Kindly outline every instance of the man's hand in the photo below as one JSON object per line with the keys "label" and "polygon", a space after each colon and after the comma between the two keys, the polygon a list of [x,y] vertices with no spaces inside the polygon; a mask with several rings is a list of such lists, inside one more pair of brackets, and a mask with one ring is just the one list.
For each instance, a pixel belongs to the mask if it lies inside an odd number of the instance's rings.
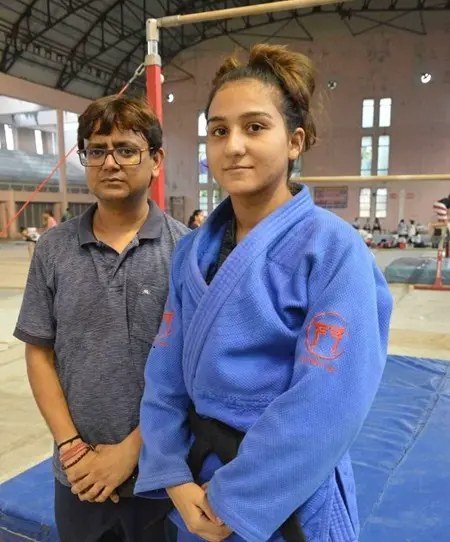
{"label": "man's hand", "polygon": [[207,499],[206,492],[195,483],[187,483],[167,489],[167,493],[182,517],[189,531],[194,534],[210,542],[220,542],[228,537],[232,534],[232,530],[225,526],[221,520],[216,517]]}
{"label": "man's hand", "polygon": [[82,460],[67,471],[68,481],[72,484],[71,492],[79,496],[80,501],[100,502],[104,502],[110,497],[114,502],[118,502],[118,497],[113,493],[115,489],[123,483],[133,472],[137,463],[137,456],[130,447],[126,440],[121,443],[114,445],[97,445],[94,452],[89,452]]}

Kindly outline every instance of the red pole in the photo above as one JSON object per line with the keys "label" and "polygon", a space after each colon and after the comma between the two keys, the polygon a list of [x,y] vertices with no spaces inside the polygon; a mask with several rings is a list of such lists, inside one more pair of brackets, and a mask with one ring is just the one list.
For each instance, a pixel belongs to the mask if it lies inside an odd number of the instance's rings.
{"label": "red pole", "polygon": [[[162,78],[161,75],[161,58],[159,54],[159,31],[156,19],[149,19],[146,23],[147,44],[146,69],[146,79],[147,97],[148,101],[152,106],[158,118],[163,126]],[[153,182],[150,193],[151,198],[163,211],[165,208],[164,185],[164,168],[162,167],[158,178]]]}
{"label": "red pole", "polygon": [[438,289],[442,287],[442,272],[443,254],[444,250],[440,248],[438,248],[437,260],[437,264],[436,277],[434,287]]}
{"label": "red pole", "polygon": [[443,261],[445,248],[446,247],[442,246],[443,241],[441,240],[438,247],[437,258],[436,275],[434,284],[430,285],[418,284],[414,285],[414,288],[418,290],[425,290],[446,291],[450,291],[450,285],[442,285]]}
{"label": "red pole", "polygon": [[[149,102],[152,106],[159,120],[163,124],[162,90],[161,77],[161,66],[154,64],[156,65],[147,65],[146,70],[147,97]],[[159,176],[153,183],[151,189],[151,198],[163,211],[165,207],[164,188],[164,180],[165,176],[164,171],[164,167],[162,166]]]}

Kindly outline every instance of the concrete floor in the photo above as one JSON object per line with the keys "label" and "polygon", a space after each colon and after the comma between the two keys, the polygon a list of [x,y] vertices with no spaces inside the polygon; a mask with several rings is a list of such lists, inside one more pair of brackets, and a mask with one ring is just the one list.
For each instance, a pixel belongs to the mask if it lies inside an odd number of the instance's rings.
{"label": "concrete floor", "polygon": [[[28,256],[26,247],[22,244],[2,244],[0,246],[0,483],[41,461],[50,455],[52,448],[52,440],[35,404],[28,383],[24,358],[24,346],[11,336],[19,310],[28,269]],[[394,354],[450,360],[450,292],[438,292],[414,291],[411,287],[402,285],[393,285],[391,289],[395,300],[395,308],[391,326],[389,352]],[[382,270],[394,259],[405,255],[405,251],[388,250],[375,252],[375,256]],[[417,255],[425,252],[420,250]]]}

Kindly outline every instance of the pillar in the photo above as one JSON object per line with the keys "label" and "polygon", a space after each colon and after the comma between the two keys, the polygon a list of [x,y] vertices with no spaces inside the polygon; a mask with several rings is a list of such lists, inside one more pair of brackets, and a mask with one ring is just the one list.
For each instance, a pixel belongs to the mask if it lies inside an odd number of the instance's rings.
{"label": "pillar", "polygon": [[398,199],[398,216],[397,225],[400,221],[400,220],[404,219],[405,213],[405,202],[406,198],[405,189],[403,189],[403,188],[399,190]]}
{"label": "pillar", "polygon": [[[6,202],[0,202],[0,230],[3,230],[7,223],[7,213]],[[5,233],[6,234],[0,236],[7,238],[7,234]]]}
{"label": "pillar", "polygon": [[[6,211],[7,221],[13,220],[12,219],[16,213],[15,204],[14,192],[12,190],[8,190],[7,192]],[[11,225],[6,235],[8,239],[9,238],[16,238],[18,233],[17,220],[15,220]]]}
{"label": "pillar", "polygon": [[67,180],[66,161],[62,159],[64,159],[66,153],[65,148],[64,125],[64,112],[58,108],[57,113],[57,126],[58,148],[58,157],[60,161],[63,160],[63,161],[59,169],[59,191],[61,195],[61,207],[62,205],[61,214],[66,210],[68,206],[67,184]]}

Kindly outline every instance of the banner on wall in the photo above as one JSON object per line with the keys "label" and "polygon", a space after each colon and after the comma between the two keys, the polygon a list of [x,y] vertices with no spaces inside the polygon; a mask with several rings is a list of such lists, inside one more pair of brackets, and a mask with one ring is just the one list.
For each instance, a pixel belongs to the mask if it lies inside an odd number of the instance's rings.
{"label": "banner on wall", "polygon": [[348,204],[348,186],[340,186],[336,187],[314,187],[314,200],[315,204],[323,208],[328,209],[342,209],[347,208]]}

